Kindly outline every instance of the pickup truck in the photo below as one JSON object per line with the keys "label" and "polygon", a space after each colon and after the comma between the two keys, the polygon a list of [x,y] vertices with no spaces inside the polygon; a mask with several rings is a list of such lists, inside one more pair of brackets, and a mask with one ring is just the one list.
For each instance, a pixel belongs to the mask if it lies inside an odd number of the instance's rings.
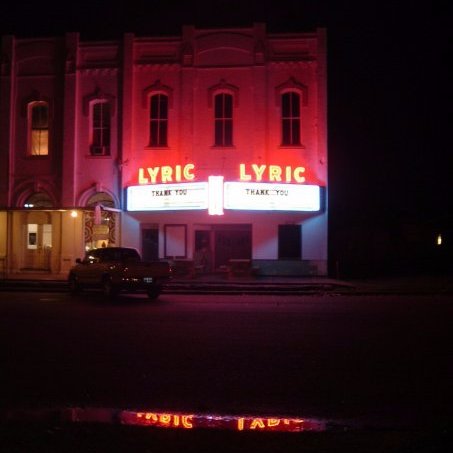
{"label": "pickup truck", "polygon": [[85,288],[101,289],[106,297],[113,298],[121,291],[132,292],[139,290],[144,290],[150,299],[156,299],[161,293],[163,283],[171,277],[171,268],[169,263],[165,261],[144,262],[136,249],[121,247],[107,247],[88,251],[83,259],[76,259],[76,265],[71,268],[68,277],[69,291],[75,295]]}

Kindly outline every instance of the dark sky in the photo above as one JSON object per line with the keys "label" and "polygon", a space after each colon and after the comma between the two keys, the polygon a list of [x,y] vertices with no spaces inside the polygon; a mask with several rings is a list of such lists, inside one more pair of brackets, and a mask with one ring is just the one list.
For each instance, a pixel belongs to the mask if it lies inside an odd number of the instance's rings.
{"label": "dark sky", "polygon": [[451,211],[452,174],[453,170],[452,147],[449,141],[452,95],[450,76],[446,65],[452,54],[452,2],[429,2],[420,5],[413,1],[399,1],[245,0],[179,1],[127,0],[117,7],[113,2],[81,0],[40,7],[41,2],[13,2],[7,9],[5,4],[0,19],[0,33],[33,36],[50,36],[63,34],[67,31],[80,31],[82,38],[108,39],[120,36],[124,32],[133,32],[139,35],[180,34],[182,24],[192,24],[199,27],[235,26],[249,26],[256,22],[266,22],[269,32],[310,32],[319,26],[327,28],[328,39],[330,216],[340,227],[352,221],[376,223],[401,219],[430,220],[444,216]]}

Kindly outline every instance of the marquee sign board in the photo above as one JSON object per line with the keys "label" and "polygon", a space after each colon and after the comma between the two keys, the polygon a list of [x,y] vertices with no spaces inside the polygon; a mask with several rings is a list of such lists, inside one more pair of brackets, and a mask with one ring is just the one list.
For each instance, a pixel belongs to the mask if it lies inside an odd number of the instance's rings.
{"label": "marquee sign board", "polygon": [[320,187],[313,185],[283,184],[256,183],[225,182],[224,187],[224,209],[249,210],[286,211],[306,211],[315,212],[320,210]]}
{"label": "marquee sign board", "polygon": [[127,211],[154,211],[177,210],[202,210],[208,208],[208,182],[196,182],[194,183],[168,184],[146,185],[131,186],[127,188]]}
{"label": "marquee sign board", "polygon": [[222,177],[211,177],[209,182],[201,182],[174,184],[159,184],[131,186],[127,188],[127,211],[134,211],[199,210],[209,209],[209,213],[215,215],[223,215],[223,209],[236,210],[275,211],[295,211],[316,212],[321,209],[321,191],[319,186],[315,185],[239,182],[224,182]]}

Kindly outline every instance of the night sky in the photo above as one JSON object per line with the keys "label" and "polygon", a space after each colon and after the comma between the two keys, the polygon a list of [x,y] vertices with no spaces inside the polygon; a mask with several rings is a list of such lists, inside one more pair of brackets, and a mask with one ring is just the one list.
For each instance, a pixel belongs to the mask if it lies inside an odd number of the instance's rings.
{"label": "night sky", "polygon": [[453,163],[451,145],[447,140],[450,130],[452,91],[447,65],[452,53],[452,2],[430,2],[418,7],[414,1],[376,1],[241,0],[190,1],[129,0],[118,6],[110,2],[82,0],[40,7],[42,2],[13,2],[7,9],[4,5],[0,21],[0,33],[22,36],[48,36],[61,35],[68,31],[80,31],[82,39],[108,39],[119,37],[125,32],[133,32],[139,35],[180,35],[182,25],[194,25],[198,27],[250,26],[255,22],[265,22],[269,32],[297,32],[312,31],[317,27],[326,27],[328,36],[329,182],[330,216],[333,228],[343,228],[352,223],[374,224],[404,220],[417,222],[434,221],[450,213]]}

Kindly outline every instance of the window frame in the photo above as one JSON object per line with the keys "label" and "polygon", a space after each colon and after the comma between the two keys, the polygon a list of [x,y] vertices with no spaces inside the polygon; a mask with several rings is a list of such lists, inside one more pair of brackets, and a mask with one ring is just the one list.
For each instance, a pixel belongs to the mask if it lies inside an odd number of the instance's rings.
{"label": "window frame", "polygon": [[[279,136],[280,147],[285,148],[289,148],[304,149],[305,147],[303,143],[304,137],[304,127],[306,126],[304,122],[306,111],[308,104],[309,91],[307,86],[299,81],[295,77],[291,76],[284,82],[274,88],[275,97],[276,113],[278,116],[278,123],[280,138]],[[284,141],[283,118],[283,96],[288,93],[296,93],[299,97],[299,115],[298,119],[299,137],[299,142],[297,145],[294,140]],[[294,116],[293,120],[297,120]]]}
{"label": "window frame", "polygon": [[[289,90],[281,93],[280,96],[280,134],[281,139],[280,142],[282,147],[298,147],[302,146],[301,137],[302,113],[302,96],[297,90]],[[285,105],[285,99],[288,97],[287,108]]]}
{"label": "window frame", "polygon": [[[91,101],[90,112],[90,155],[96,157],[110,156],[111,154],[112,114],[112,106],[110,100],[103,98],[99,98]],[[95,124],[96,120],[95,109],[101,107],[101,112],[100,125]],[[98,135],[96,131],[99,131],[99,142],[94,138]],[[108,123],[105,127],[104,122],[106,119]],[[104,106],[109,106],[106,110]],[[108,137],[105,141],[105,135]]]}
{"label": "window frame", "polygon": [[[214,94],[213,98],[214,112],[214,147],[233,147],[234,145],[233,139],[234,133],[234,95],[231,93],[223,91]],[[221,100],[219,105],[218,100]]]}
{"label": "window frame", "polygon": [[[50,106],[48,101],[42,100],[34,100],[27,103],[27,135],[28,139],[27,148],[27,156],[33,158],[45,158],[49,156],[50,152]],[[46,106],[46,111],[45,127],[34,124],[35,119],[34,114],[34,109]],[[47,133],[45,138],[42,142],[41,134],[39,134],[40,138],[38,140],[38,152],[33,151],[35,147],[34,132],[37,131],[46,131]],[[41,152],[41,147],[45,147],[45,152]]]}
{"label": "window frame", "polygon": [[[168,148],[168,141],[170,98],[168,94],[163,92],[150,92],[149,99],[149,123],[148,146],[150,148]],[[152,105],[155,99],[157,99],[156,106]]]}

